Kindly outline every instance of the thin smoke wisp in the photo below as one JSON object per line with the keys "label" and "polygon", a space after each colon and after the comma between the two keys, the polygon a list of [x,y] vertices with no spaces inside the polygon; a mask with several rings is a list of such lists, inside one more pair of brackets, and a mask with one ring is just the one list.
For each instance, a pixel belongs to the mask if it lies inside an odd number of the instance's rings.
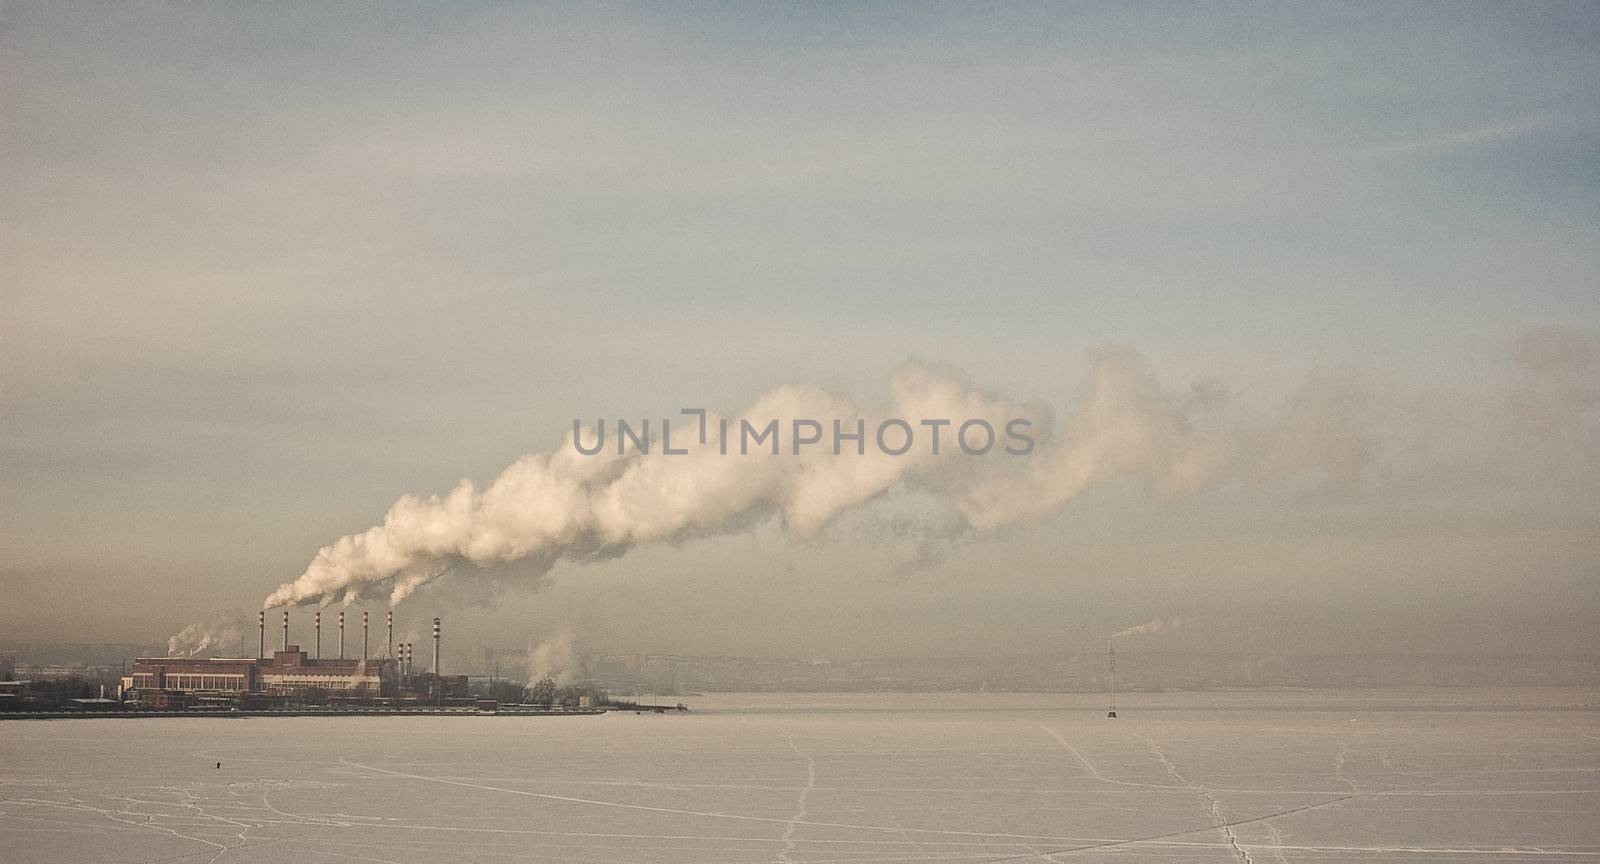
{"label": "thin smoke wisp", "polygon": [[1167,618],[1158,618],[1140,625],[1127,627],[1112,634],[1109,638],[1113,640],[1136,635],[1178,630],[1188,622],[1179,615]]}
{"label": "thin smoke wisp", "polygon": [[194,657],[205,653],[209,656],[220,656],[232,651],[245,652],[244,635],[247,629],[243,614],[231,614],[209,622],[191,624],[167,640],[167,657]]}

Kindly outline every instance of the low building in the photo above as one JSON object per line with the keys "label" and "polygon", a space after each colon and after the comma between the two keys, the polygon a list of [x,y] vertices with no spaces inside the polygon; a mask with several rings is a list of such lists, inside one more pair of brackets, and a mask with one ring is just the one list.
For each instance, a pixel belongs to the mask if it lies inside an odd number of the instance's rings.
{"label": "low building", "polygon": [[0,710],[12,711],[34,706],[39,702],[38,695],[34,690],[32,680],[0,680]]}

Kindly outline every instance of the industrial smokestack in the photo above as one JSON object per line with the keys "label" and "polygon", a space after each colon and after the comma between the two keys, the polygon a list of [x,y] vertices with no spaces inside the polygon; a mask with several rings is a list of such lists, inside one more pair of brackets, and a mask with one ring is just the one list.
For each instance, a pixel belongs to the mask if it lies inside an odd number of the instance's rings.
{"label": "industrial smokestack", "polygon": [[314,613],[315,649],[315,658],[321,660],[320,643],[320,610]]}
{"label": "industrial smokestack", "polygon": [[282,650],[287,650],[289,643],[289,611],[286,607],[283,613],[282,634]]}
{"label": "industrial smokestack", "polygon": [[1108,638],[1108,719],[1117,717],[1115,705],[1116,688],[1115,683],[1115,665],[1114,638]]}
{"label": "industrial smokestack", "polygon": [[433,620],[433,652],[432,671],[435,676],[438,676],[440,672],[440,618],[436,617]]}
{"label": "industrial smokestack", "polygon": [[1116,692],[1114,643],[1117,638],[1176,630],[1184,626],[1189,620],[1177,615],[1169,618],[1158,618],[1140,625],[1128,627],[1113,633],[1108,638],[1108,718],[1117,718],[1115,703]]}
{"label": "industrial smokestack", "polygon": [[392,610],[387,613],[387,626],[386,645],[384,657],[387,659],[391,659],[399,660],[394,655],[393,624],[393,613]]}
{"label": "industrial smokestack", "polygon": [[260,639],[258,650],[258,659],[264,659],[265,653],[265,617],[264,610],[258,613],[258,623]]}
{"label": "industrial smokestack", "polygon": [[345,613],[342,609],[338,614],[338,659],[343,660],[345,655]]}
{"label": "industrial smokestack", "polygon": [[369,647],[368,634],[369,630],[368,623],[369,612],[363,611],[362,623],[363,629],[363,642],[362,659],[364,663],[369,658]]}

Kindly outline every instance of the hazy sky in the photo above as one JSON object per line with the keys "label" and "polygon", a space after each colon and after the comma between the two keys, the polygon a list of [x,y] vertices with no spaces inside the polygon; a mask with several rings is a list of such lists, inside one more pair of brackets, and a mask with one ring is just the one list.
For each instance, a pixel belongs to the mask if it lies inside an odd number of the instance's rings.
{"label": "hazy sky", "polygon": [[410,600],[397,613],[408,626],[444,611],[455,646],[525,644],[565,624],[592,650],[809,655],[1008,653],[1094,646],[1110,629],[1171,613],[1198,620],[1148,647],[1269,650],[1600,650],[1600,8],[1591,3],[1182,8],[1170,4],[584,7],[0,3],[0,641],[156,640],[227,609],[252,611],[328,542],[374,524],[401,494],[446,492],[464,476],[487,482],[524,452],[558,449],[574,417],[659,417],[691,404],[734,413],[774,385],[818,383],[874,404],[908,357],[951,366],[1005,397],[1069,415],[1097,348],[1131,345],[1176,393],[1202,380],[1245,410],[1272,414],[1304,386],[1334,388],[1362,431],[1360,457],[1337,479],[1314,470],[1154,497],[1133,479],[1102,483],[1050,514],[970,537],[917,564],[885,531],[896,494],[801,540],[768,521],[744,535],[645,548],[604,564],[555,566],[543,590]]}

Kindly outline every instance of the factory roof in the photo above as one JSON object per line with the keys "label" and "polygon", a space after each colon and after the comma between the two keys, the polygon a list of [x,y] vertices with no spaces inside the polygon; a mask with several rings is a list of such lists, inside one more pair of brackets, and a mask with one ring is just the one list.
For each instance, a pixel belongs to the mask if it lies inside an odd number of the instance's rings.
{"label": "factory roof", "polygon": [[135,664],[172,666],[179,665],[213,666],[234,665],[254,665],[266,670],[277,668],[291,668],[309,670],[355,669],[365,664],[381,664],[393,661],[388,658],[375,657],[363,658],[321,658],[307,657],[303,651],[293,650],[287,652],[281,651],[268,658],[220,658],[173,656],[163,657],[139,657],[134,660]]}

